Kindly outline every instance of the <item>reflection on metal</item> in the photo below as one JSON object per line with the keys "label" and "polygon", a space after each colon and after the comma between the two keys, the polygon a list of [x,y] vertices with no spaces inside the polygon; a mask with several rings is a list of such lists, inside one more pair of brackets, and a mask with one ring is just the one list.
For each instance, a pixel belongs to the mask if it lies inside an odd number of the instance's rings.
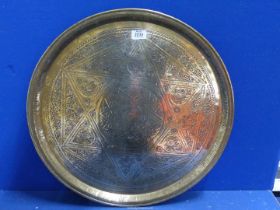
{"label": "reflection on metal", "polygon": [[155,12],[143,10],[118,10],[91,17],[77,24],[63,34],[48,50],[40,61],[31,81],[28,99],[28,117],[30,129],[36,148],[49,169],[70,188],[91,199],[117,205],[143,205],[158,202],[174,196],[198,181],[213,165],[222,151],[231,129],[233,109],[233,101],[230,83],[224,66],[216,53],[201,36],[179,21]]}

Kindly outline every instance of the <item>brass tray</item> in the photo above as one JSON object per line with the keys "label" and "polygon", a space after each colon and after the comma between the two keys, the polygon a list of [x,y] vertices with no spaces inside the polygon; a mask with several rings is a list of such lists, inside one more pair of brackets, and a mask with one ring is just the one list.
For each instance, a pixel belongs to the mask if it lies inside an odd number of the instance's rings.
{"label": "brass tray", "polygon": [[123,206],[146,205],[160,202],[175,196],[194,185],[211,169],[223,151],[231,131],[233,118],[233,95],[230,80],[223,62],[215,50],[201,35],[189,26],[174,18],[157,12],[139,9],[125,9],[105,12],[85,19],[71,27],[59,36],[46,51],[37,65],[30,83],[27,104],[28,123],[33,142],[39,155],[47,167],[61,182],[74,191],[87,198],[107,204]]}

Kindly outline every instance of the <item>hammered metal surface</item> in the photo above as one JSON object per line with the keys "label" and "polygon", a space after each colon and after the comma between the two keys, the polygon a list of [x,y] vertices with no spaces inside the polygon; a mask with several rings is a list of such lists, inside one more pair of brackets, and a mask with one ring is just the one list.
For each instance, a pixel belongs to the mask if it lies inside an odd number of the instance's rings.
{"label": "hammered metal surface", "polygon": [[[87,197],[107,203],[130,205],[157,202],[178,193],[199,179],[217,159],[223,148],[230,129],[232,117],[232,101],[229,81],[225,80],[225,72],[215,69],[208,59],[194,43],[178,33],[161,25],[145,21],[118,21],[93,27],[78,34],[59,49],[54,44],[37,66],[30,89],[29,98],[29,125],[34,142],[39,153],[50,170],[68,186]],[[135,19],[139,11],[130,14]],[[49,52],[54,49],[58,52]]]}

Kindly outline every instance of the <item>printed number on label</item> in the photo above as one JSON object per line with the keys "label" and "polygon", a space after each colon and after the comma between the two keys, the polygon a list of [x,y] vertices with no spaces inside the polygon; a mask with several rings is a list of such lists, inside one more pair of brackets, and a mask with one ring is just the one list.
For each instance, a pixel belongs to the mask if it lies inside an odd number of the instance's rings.
{"label": "printed number on label", "polygon": [[136,40],[142,39],[146,39],[147,34],[146,30],[132,30],[131,33],[131,39]]}

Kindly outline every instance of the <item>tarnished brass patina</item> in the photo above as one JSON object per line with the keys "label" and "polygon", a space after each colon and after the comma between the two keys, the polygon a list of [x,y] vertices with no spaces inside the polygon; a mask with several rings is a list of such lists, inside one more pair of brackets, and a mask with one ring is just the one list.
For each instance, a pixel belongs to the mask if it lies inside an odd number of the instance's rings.
{"label": "tarnished brass patina", "polygon": [[29,128],[35,146],[40,156],[51,172],[69,188],[90,199],[109,204],[126,206],[152,204],[168,199],[184,191],[200,180],[212,167],[223,151],[231,130],[233,117],[233,100],[231,84],[224,65],[216,52],[204,38],[190,27],[175,19],[160,13],[146,10],[131,9],[110,11],[90,17],[76,24],[59,36],[47,50],[36,67],[30,85],[27,108]]}

